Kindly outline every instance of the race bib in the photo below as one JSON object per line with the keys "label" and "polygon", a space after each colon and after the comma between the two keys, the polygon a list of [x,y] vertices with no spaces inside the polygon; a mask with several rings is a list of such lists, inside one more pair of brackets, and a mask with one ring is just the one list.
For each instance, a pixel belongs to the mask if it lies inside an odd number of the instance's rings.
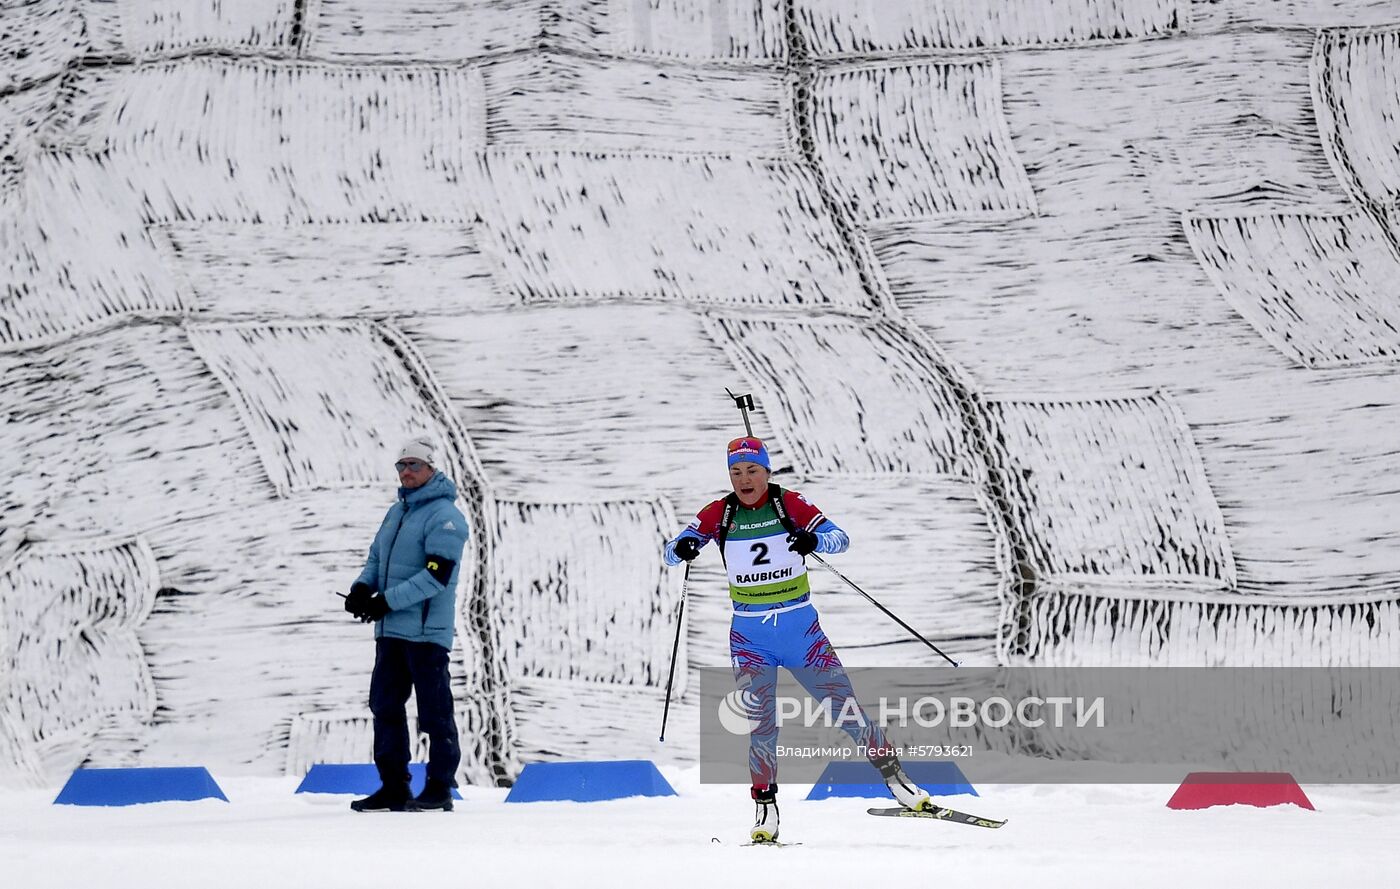
{"label": "race bib", "polygon": [[770,503],[756,510],[737,510],[725,542],[725,558],[732,599],[739,602],[764,604],[783,601],[806,594],[810,589],[803,558],[789,549],[788,534]]}

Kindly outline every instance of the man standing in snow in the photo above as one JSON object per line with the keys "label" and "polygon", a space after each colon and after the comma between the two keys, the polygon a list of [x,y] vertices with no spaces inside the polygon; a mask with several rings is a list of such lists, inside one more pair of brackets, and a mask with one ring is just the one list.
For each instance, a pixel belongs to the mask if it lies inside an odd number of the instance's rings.
{"label": "man standing in snow", "polygon": [[[804,557],[812,553],[843,553],[849,545],[848,535],[799,493],[770,484],[770,463],[764,443],[749,436],[729,443],[727,460],[733,493],[706,506],[680,535],[666,545],[665,560],[669,566],[694,559],[708,542],[718,539],[727,571],[733,608],[730,638],[731,656],[736,683],[750,704],[750,771],[757,818],[750,834],[753,842],[775,842],[778,835],[778,810],[776,802],[776,691],[778,667],[787,667],[810,694],[839,714],[859,711],[846,671],[821,626],[811,599]],[[900,804],[916,811],[931,806],[930,797],[907,777],[879,727],[862,714],[860,720],[847,720],[840,726],[860,745],[871,751],[871,760]]]}
{"label": "man standing in snow", "polygon": [[[367,561],[345,601],[345,610],[365,622],[375,621],[376,652],[369,697],[374,733],[373,752],[382,787],[368,797],[350,803],[358,812],[451,810],[460,750],[447,662],[453,640],[458,564],[469,533],[466,520],[454,504],[458,491],[453,481],[434,468],[440,458],[432,440],[418,436],[404,445],[395,466],[399,479],[398,499],[389,509],[369,549]],[[419,726],[430,738],[426,788],[416,797],[410,797],[409,778],[410,740],[405,708],[411,690],[416,691]]]}

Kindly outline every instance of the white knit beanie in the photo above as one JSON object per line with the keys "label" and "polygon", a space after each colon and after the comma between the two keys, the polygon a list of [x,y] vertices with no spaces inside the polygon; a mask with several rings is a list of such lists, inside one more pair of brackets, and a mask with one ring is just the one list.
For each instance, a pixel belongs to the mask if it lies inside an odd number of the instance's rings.
{"label": "white knit beanie", "polygon": [[398,460],[415,459],[434,467],[437,462],[437,450],[436,445],[432,439],[425,436],[419,436],[411,439],[404,444],[399,453]]}

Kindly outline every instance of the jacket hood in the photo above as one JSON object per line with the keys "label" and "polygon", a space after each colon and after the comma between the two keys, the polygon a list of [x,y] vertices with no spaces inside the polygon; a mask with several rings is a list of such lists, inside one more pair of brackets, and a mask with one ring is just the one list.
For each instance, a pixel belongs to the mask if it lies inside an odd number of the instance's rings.
{"label": "jacket hood", "polygon": [[414,489],[400,487],[398,491],[399,499],[405,502],[410,507],[417,506],[432,500],[444,498],[454,502],[457,497],[458,489],[454,482],[441,471],[436,471],[434,475],[421,487]]}

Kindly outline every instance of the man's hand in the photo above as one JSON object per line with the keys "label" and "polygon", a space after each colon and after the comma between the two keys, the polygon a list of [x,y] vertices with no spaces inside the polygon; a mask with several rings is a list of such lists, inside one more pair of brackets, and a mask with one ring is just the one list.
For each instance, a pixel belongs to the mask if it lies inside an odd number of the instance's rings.
{"label": "man's hand", "polygon": [[701,541],[695,537],[691,536],[682,536],[677,541],[674,548],[674,552],[677,557],[687,562],[694,560],[699,554],[701,547]]}
{"label": "man's hand", "polygon": [[819,542],[816,534],[806,530],[799,530],[790,536],[789,550],[801,556],[807,556],[816,550]]}
{"label": "man's hand", "polygon": [[344,610],[357,618],[361,617],[373,592],[367,584],[356,582],[351,587],[349,595],[344,598]]}
{"label": "man's hand", "polygon": [[383,594],[375,593],[367,601],[363,610],[358,616],[364,622],[378,621],[390,612],[390,608]]}

